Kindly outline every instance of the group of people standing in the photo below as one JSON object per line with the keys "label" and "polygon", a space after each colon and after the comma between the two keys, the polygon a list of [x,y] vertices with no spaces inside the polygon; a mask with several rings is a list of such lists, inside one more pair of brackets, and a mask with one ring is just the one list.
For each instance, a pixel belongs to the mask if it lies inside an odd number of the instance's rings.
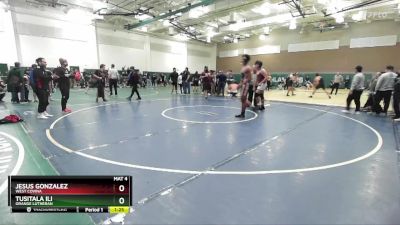
{"label": "group of people standing", "polygon": [[[53,116],[47,112],[47,107],[49,104],[49,98],[53,88],[53,82],[57,84],[61,94],[61,109],[63,113],[69,113],[73,111],[67,107],[67,105],[69,99],[71,84],[71,78],[75,80],[76,71],[70,72],[68,64],[68,60],[61,58],[59,60],[59,66],[52,71],[47,69],[47,61],[41,57],[36,59],[36,64],[33,64],[24,76],[19,62],[16,62],[13,68],[9,71],[7,79],[7,90],[12,93],[11,99],[12,103],[29,102],[29,88],[27,87],[28,83],[31,87],[35,101],[37,102],[36,97],[38,100],[37,118],[42,119],[47,119]],[[92,74],[92,78],[97,86],[96,103],[100,97],[105,102],[107,101],[104,90],[107,82],[109,82],[110,96],[114,94],[118,96],[118,82],[120,76],[114,64],[112,64],[110,69],[106,70],[105,64],[101,64],[99,69]],[[137,88],[140,80],[139,70],[132,67],[128,70],[128,85],[132,86],[132,90],[131,95],[126,99],[131,100],[132,96],[136,93],[138,97],[137,100],[141,99],[140,95]],[[5,94],[4,91],[6,87],[5,83],[1,82],[0,85],[0,100],[1,102]],[[20,92],[20,99],[18,95]]]}
{"label": "group of people standing", "polygon": [[228,71],[227,74],[220,70],[217,74],[215,70],[210,70],[205,65],[204,70],[201,74],[196,71],[193,75],[190,73],[188,68],[186,67],[182,73],[178,74],[175,67],[172,72],[169,76],[169,80],[172,86],[171,94],[175,93],[178,94],[178,87],[179,85],[180,94],[191,94],[192,87],[194,93],[199,93],[201,87],[201,91],[206,99],[208,96],[214,94],[218,96],[220,95],[225,96],[225,88],[228,80],[233,78],[232,71]]}
{"label": "group of people standing", "polygon": [[267,81],[271,79],[269,74],[266,69],[263,68],[263,64],[261,61],[257,60],[253,66],[249,66],[250,56],[245,53],[242,57],[242,68],[241,70],[242,78],[238,88],[241,88],[241,113],[235,116],[237,118],[244,118],[245,114],[246,108],[252,105],[253,94],[254,96],[254,109],[265,110],[264,103],[264,91],[268,85]]}
{"label": "group of people standing", "polygon": [[[394,121],[400,122],[400,72],[396,73],[393,66],[390,65],[386,67],[385,72],[379,72],[374,76],[369,85],[368,90],[368,97],[367,101],[362,109],[372,114],[387,116],[390,102],[393,95],[393,109],[395,114],[393,117]],[[365,88],[364,86],[365,82],[365,77],[362,71],[362,66],[356,66],[356,74],[353,78],[351,85],[350,91],[348,95],[346,109],[342,111],[349,114],[350,104],[354,100],[356,106],[355,113],[360,114],[361,109],[360,98]],[[381,103],[383,99],[383,109]]]}

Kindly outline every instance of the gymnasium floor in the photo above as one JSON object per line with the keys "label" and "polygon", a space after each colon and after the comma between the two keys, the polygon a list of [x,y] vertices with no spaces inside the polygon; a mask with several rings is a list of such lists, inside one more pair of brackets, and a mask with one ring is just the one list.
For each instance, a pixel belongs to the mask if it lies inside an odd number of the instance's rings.
{"label": "gymnasium floor", "polygon": [[[400,224],[399,141],[398,125],[392,123],[389,118],[361,115],[345,115],[340,112],[342,108],[331,105],[343,105],[346,97],[344,90],[330,101],[325,94],[319,93],[312,99],[307,99],[308,93],[300,90],[295,97],[286,97],[281,90],[267,93],[268,99],[266,111],[256,113],[249,111],[243,121],[232,117],[239,112],[240,103],[237,99],[212,97],[207,100],[199,96],[170,95],[169,88],[141,90],[143,101],[126,102],[125,98],[130,90],[120,89],[118,98],[112,97],[108,103],[94,103],[95,89],[87,95],[80,89],[71,90],[70,103],[74,113],[61,115],[58,91],[54,96],[48,111],[55,115],[54,119],[36,120],[36,104],[0,105],[0,117],[10,113],[19,113],[26,121],[18,125],[0,125],[0,135],[8,134],[17,139],[11,160],[0,175],[1,184],[14,167],[21,155],[21,143],[24,150],[23,161],[18,174],[31,175],[132,175],[134,180],[133,197],[136,203],[131,214],[114,216],[94,214],[88,216],[84,214],[46,214],[12,215],[5,204],[0,205],[1,224],[101,224],[124,220],[125,224]],[[6,195],[0,192],[0,199],[6,202]],[[300,102],[309,104],[289,103],[284,101]]]}

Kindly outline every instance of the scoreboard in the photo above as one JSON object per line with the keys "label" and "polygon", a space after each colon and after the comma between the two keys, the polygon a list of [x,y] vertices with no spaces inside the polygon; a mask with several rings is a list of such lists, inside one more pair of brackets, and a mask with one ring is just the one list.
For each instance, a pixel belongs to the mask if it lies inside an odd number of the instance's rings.
{"label": "scoreboard", "polygon": [[8,176],[8,204],[11,208],[11,212],[16,213],[88,213],[129,213],[129,207],[132,206],[132,176]]}

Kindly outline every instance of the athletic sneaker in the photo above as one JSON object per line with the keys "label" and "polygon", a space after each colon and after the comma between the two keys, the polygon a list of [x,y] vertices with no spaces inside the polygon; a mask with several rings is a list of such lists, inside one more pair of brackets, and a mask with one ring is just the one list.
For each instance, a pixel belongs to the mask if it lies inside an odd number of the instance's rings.
{"label": "athletic sneaker", "polygon": [[331,98],[331,96],[327,96],[329,97],[330,100]]}
{"label": "athletic sneaker", "polygon": [[343,114],[344,113],[350,114],[350,111],[348,110],[342,110]]}
{"label": "athletic sneaker", "polygon": [[44,113],[39,113],[37,117],[39,119],[47,119],[49,118],[45,116]]}
{"label": "athletic sneaker", "polygon": [[395,121],[393,122],[400,122],[400,117],[392,119]]}
{"label": "athletic sneaker", "polygon": [[137,98],[136,100],[141,100],[141,98]]}
{"label": "athletic sneaker", "polygon": [[131,98],[129,97],[125,98],[129,101],[131,101]]}
{"label": "athletic sneaker", "polygon": [[309,96],[309,98],[313,98],[313,96]]}
{"label": "athletic sneaker", "polygon": [[44,111],[43,114],[44,116],[48,117],[52,117],[54,116],[50,114],[46,111]]}
{"label": "athletic sneaker", "polygon": [[235,115],[236,118],[245,118],[245,115],[243,114],[238,114],[240,115]]}
{"label": "athletic sneaker", "polygon": [[356,111],[355,114],[357,115],[361,114],[360,111]]}

